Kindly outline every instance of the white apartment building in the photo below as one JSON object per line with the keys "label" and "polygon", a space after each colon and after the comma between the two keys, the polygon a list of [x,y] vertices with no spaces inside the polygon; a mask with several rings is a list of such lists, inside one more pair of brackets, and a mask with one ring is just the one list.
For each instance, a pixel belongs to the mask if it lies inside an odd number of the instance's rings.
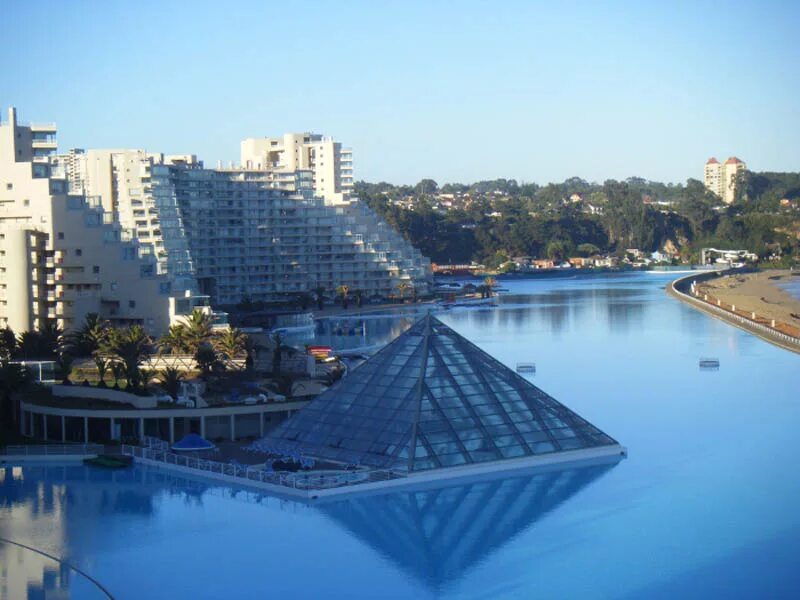
{"label": "white apartment building", "polygon": [[262,170],[210,170],[197,165],[161,165],[152,166],[151,183],[154,204],[161,213],[160,220],[162,233],[175,228],[187,239],[200,293],[210,295],[214,305],[232,305],[247,298],[253,301],[275,301],[323,287],[332,296],[341,284],[369,295],[395,295],[401,283],[413,286],[419,293],[428,293],[432,283],[431,263],[364,204],[354,200],[342,200],[334,204],[314,196],[297,176],[298,193],[275,189],[270,174]]}
{"label": "white apartment building", "polygon": [[99,201],[69,192],[66,169],[49,163],[56,149],[56,129],[54,125],[27,125],[18,123],[15,109],[10,108],[6,122],[0,122],[0,326],[9,326],[17,333],[38,328],[46,321],[56,321],[64,330],[79,326],[87,313],[94,312],[114,324],[140,324],[153,334],[161,333],[168,326],[171,283],[166,277],[158,275],[155,257],[142,253],[134,237],[126,233]]}
{"label": "white apartment building", "polygon": [[81,192],[112,214],[115,220],[138,240],[141,254],[154,256],[158,273],[170,278],[172,292],[197,292],[210,296],[214,305],[233,305],[247,298],[253,301],[275,301],[322,287],[332,296],[340,284],[368,295],[396,295],[402,282],[423,294],[432,287],[431,263],[365,205],[340,192],[325,199],[315,190],[314,175],[307,158],[291,163],[283,170],[234,168],[208,170],[193,156],[167,156],[136,150],[80,150],[50,159],[69,175],[71,188]]}
{"label": "white apartment building", "polygon": [[[155,164],[182,164],[202,166],[195,155],[175,155],[153,154],[140,150],[118,149],[114,150],[78,149],[65,154],[52,157],[51,162],[54,166],[63,165],[68,178],[70,191],[85,196],[102,206],[120,226],[138,240],[141,254],[155,257],[159,274],[169,275],[174,293],[193,292],[197,289],[189,248],[177,214],[156,208],[151,190],[151,167]],[[162,215],[167,221],[167,227],[163,230],[161,223]]]}
{"label": "white apartment building", "polygon": [[736,157],[731,157],[721,164],[715,157],[711,157],[705,164],[704,175],[704,183],[706,188],[717,195],[727,204],[732,204],[735,198],[737,176],[746,169],[745,163]]}
{"label": "white apartment building", "polygon": [[329,203],[345,202],[353,191],[353,173],[352,152],[331,138],[311,133],[288,133],[279,138],[247,138],[241,142],[240,153],[241,167],[245,170],[263,171],[272,174],[272,179],[279,182],[282,175],[305,171],[310,171],[315,195],[325,199]]}

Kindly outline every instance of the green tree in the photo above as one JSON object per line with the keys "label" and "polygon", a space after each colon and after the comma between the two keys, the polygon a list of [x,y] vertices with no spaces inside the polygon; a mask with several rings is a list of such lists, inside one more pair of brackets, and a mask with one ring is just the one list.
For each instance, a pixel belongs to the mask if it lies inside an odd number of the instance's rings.
{"label": "green tree", "polygon": [[31,377],[27,369],[17,364],[11,363],[4,359],[0,363],[0,402],[2,405],[2,417],[6,430],[17,430],[19,412],[13,399],[13,395],[26,387],[31,381]]}
{"label": "green tree", "polygon": [[415,193],[419,196],[425,195],[426,194],[430,195],[434,194],[439,190],[438,185],[436,181],[432,179],[422,179],[414,188]]}
{"label": "green tree", "polygon": [[229,328],[214,337],[213,344],[214,348],[222,359],[229,363],[246,352],[247,346],[247,337],[241,330],[234,328]]}
{"label": "green tree", "polygon": [[176,368],[172,367],[168,367],[158,375],[161,388],[174,399],[177,399],[180,389],[180,384],[185,378],[183,372]]}
{"label": "green tree", "polygon": [[559,261],[563,259],[566,255],[566,250],[564,242],[560,240],[556,239],[551,241],[547,246],[547,257],[555,261]]}
{"label": "green tree", "polygon": [[399,290],[401,300],[404,301],[405,299],[405,295],[406,291],[410,288],[410,284],[409,283],[405,281],[401,281],[397,286],[398,292]]}
{"label": "green tree", "polygon": [[170,325],[167,332],[159,340],[158,344],[160,350],[166,351],[172,354],[191,354],[186,332],[187,330],[186,325],[179,323]]}
{"label": "green tree", "polygon": [[345,310],[348,306],[348,299],[349,285],[344,284],[337,287],[337,292],[341,297],[342,306]]}
{"label": "green tree", "polygon": [[88,313],[85,317],[84,321],[80,328],[71,332],[66,336],[67,340],[75,356],[83,357],[92,355],[104,342],[109,324],[96,313]]}
{"label": "green tree", "polygon": [[196,309],[189,316],[184,319],[184,333],[187,351],[193,354],[203,345],[210,343],[213,335],[212,322],[211,316],[207,313]]}
{"label": "green tree", "polygon": [[195,360],[202,373],[202,379],[207,380],[213,370],[219,366],[219,360],[216,352],[210,344],[205,343],[197,349],[194,355]]}
{"label": "green tree", "polygon": [[55,322],[47,320],[35,331],[27,331],[22,333],[18,339],[18,350],[24,359],[46,359],[55,360],[59,352],[67,345],[63,335],[63,331]]}
{"label": "green tree", "polygon": [[59,353],[56,359],[56,365],[59,377],[60,377],[63,383],[68,383],[74,361],[73,355],[69,352],[64,351]]}
{"label": "green tree", "polygon": [[134,391],[139,389],[142,381],[141,366],[150,355],[150,347],[151,341],[140,325],[134,325],[124,329],[112,329],[109,336],[108,348],[110,353],[121,366],[128,388]]}
{"label": "green tree", "polygon": [[594,256],[600,254],[601,250],[596,245],[589,243],[582,243],[577,246],[577,251],[579,255],[583,257],[587,257]]}
{"label": "green tree", "polygon": [[17,353],[17,341],[16,336],[10,327],[6,326],[0,330],[0,361],[5,360],[11,360],[9,359]]}

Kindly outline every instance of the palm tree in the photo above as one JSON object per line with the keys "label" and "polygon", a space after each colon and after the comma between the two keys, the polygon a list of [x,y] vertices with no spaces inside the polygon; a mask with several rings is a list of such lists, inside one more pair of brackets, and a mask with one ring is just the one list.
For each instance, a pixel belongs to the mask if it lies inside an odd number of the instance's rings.
{"label": "palm tree", "polygon": [[114,379],[114,388],[119,388],[119,380],[123,379],[125,375],[125,371],[124,367],[121,363],[116,360],[112,360],[110,364],[110,368]]}
{"label": "palm tree", "polygon": [[159,379],[162,389],[174,399],[177,399],[181,383],[185,377],[182,371],[173,367],[168,367],[159,375]]}
{"label": "palm tree", "polygon": [[178,323],[170,326],[166,334],[163,335],[158,342],[160,350],[167,350],[172,354],[186,354],[190,353],[186,333],[187,328],[184,324]]}
{"label": "palm tree", "polygon": [[196,353],[201,346],[210,342],[213,334],[212,329],[212,319],[209,314],[197,309],[195,309],[189,316],[184,318],[184,332],[186,345],[186,349],[192,354]]}
{"label": "palm tree", "polygon": [[197,350],[194,355],[194,358],[202,373],[203,380],[207,379],[213,369],[219,365],[219,361],[216,353],[213,347],[209,344],[202,344]]}
{"label": "palm tree", "polygon": [[281,362],[284,351],[291,349],[291,348],[283,343],[284,339],[283,335],[277,331],[272,334],[271,340],[273,344],[272,367],[272,374],[276,375],[280,373]]}
{"label": "palm tree", "polygon": [[39,333],[41,337],[42,348],[47,356],[55,356],[68,344],[64,337],[64,331],[60,328],[56,322],[50,320],[46,320],[39,326]]}
{"label": "palm tree", "polygon": [[109,323],[103,319],[96,313],[88,313],[85,318],[83,325],[78,330],[74,330],[66,336],[68,342],[76,356],[89,356],[99,349],[103,344],[106,336]]}
{"label": "palm tree", "polygon": [[234,328],[228,328],[214,338],[214,348],[220,354],[223,359],[229,363],[246,351],[247,345],[247,336],[241,330]]}
{"label": "palm tree", "polygon": [[12,356],[16,354],[17,348],[17,340],[13,330],[7,326],[0,330],[0,360],[9,360]]}
{"label": "palm tree", "polygon": [[108,322],[102,319],[95,313],[89,313],[86,317],[83,326],[78,330],[67,336],[70,344],[71,351],[80,356],[91,355],[96,368],[99,381],[98,385],[105,386],[104,379],[109,367],[109,343],[110,327]]}
{"label": "palm tree", "polygon": [[69,378],[72,370],[72,366],[74,362],[74,358],[71,353],[65,351],[58,354],[56,361],[57,368],[63,383],[68,384],[70,383]]}
{"label": "palm tree", "polygon": [[19,352],[26,359],[38,358],[53,359],[57,358],[58,353],[68,345],[63,335],[63,331],[55,322],[47,320],[42,323],[37,331],[24,331],[19,337],[17,341]]}
{"label": "palm tree", "polygon": [[41,335],[38,331],[25,331],[19,335],[17,342],[17,346],[19,354],[22,358],[27,359],[41,358],[45,356],[45,352]]}
{"label": "palm tree", "polygon": [[12,399],[13,394],[23,389],[31,380],[30,374],[26,368],[20,365],[4,360],[0,362],[0,403],[2,403],[2,418],[7,429],[12,430],[16,430],[18,414],[15,403]]}
{"label": "palm tree", "polygon": [[143,328],[139,325],[134,325],[124,329],[111,330],[109,338],[109,350],[122,366],[128,388],[135,391],[139,388],[142,378],[140,368],[150,353],[149,349],[150,341]]}
{"label": "palm tree", "polygon": [[111,365],[111,361],[104,355],[100,351],[96,351],[93,355],[93,359],[97,371],[98,381],[98,386],[105,387],[105,377]]}
{"label": "palm tree", "polygon": [[409,287],[409,283],[404,281],[401,281],[397,286],[400,293],[401,300],[404,301],[405,297],[405,292]]}
{"label": "palm tree", "polygon": [[142,387],[146,389],[149,384],[157,377],[158,371],[154,369],[141,368],[139,369],[140,377],[140,382]]}
{"label": "palm tree", "polygon": [[344,284],[337,287],[337,292],[342,298],[342,307],[346,309],[348,304],[348,299],[349,285]]}

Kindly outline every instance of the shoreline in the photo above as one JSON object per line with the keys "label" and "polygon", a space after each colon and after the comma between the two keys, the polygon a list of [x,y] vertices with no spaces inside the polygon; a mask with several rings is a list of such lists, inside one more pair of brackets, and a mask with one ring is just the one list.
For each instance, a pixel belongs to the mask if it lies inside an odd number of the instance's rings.
{"label": "shoreline", "polygon": [[[692,295],[690,289],[693,277],[691,275],[678,278],[666,287],[667,294],[709,315],[754,335],[765,341],[784,349],[800,354],[800,335],[794,332],[794,325],[790,324],[791,330],[782,330],[771,326],[781,324],[778,319],[772,321],[772,316],[782,314],[775,311],[776,307],[770,299],[777,297],[788,303],[781,307],[790,314],[800,307],[800,302],[776,284],[779,279],[767,279],[781,272],[764,271],[748,274],[738,272],[711,279],[715,282],[724,282],[731,277],[747,280],[756,280],[757,286],[749,286],[750,293],[755,289],[766,292],[763,296],[752,296],[748,293],[742,295],[742,290],[734,297],[726,295],[728,299],[739,302],[738,306],[724,302],[719,291],[721,287],[708,285],[708,280],[697,281],[696,291],[697,297]],[[717,297],[707,295],[707,291],[717,291]],[[719,300],[719,305],[708,302],[708,298]],[[754,309],[770,309],[763,313]],[[762,303],[762,297],[768,301]]]}

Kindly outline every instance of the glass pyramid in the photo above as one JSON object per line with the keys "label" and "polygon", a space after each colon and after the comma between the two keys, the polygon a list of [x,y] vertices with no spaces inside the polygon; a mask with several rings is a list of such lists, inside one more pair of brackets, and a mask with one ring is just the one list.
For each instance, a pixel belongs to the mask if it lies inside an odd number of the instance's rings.
{"label": "glass pyramid", "polygon": [[330,389],[326,391],[256,444],[255,448],[286,455],[298,455],[347,464],[369,466],[406,473],[619,444],[607,435],[429,314]]}

